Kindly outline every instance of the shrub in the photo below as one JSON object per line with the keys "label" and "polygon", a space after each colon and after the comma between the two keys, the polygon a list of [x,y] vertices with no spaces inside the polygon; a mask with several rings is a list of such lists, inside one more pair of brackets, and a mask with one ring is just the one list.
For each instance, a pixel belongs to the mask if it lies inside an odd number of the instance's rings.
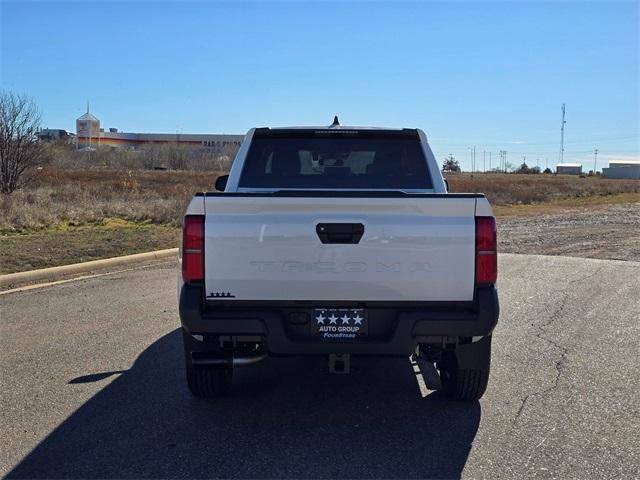
{"label": "shrub", "polygon": [[45,161],[47,165],[60,169],[81,170],[97,168],[139,170],[180,170],[203,171],[228,171],[237,151],[237,147],[227,146],[223,148],[187,147],[175,144],[161,145],[148,145],[136,150],[104,146],[91,150],[77,151],[72,145],[56,144],[45,145]]}

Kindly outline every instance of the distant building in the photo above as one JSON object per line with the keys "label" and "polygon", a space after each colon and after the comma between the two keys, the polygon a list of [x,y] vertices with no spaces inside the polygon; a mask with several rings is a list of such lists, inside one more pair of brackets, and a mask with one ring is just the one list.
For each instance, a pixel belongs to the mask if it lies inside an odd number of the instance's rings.
{"label": "distant building", "polygon": [[39,141],[44,142],[50,143],[59,142],[74,143],[76,135],[63,129],[43,129],[36,133],[36,137],[37,137]]}
{"label": "distant building", "polygon": [[171,134],[157,133],[141,133],[119,132],[117,128],[110,128],[106,131],[100,127],[100,120],[90,113],[87,106],[87,112],[76,120],[77,144],[79,149],[92,148],[103,146],[108,146],[116,148],[128,148],[135,149],[147,145],[184,145],[196,148],[223,148],[228,146],[239,147],[245,135],[207,134],[189,134],[175,133]]}
{"label": "distant building", "polygon": [[77,147],[81,149],[86,148],[91,148],[99,145],[100,125],[100,121],[89,112],[89,107],[87,104],[87,112],[76,120],[76,125]]}
{"label": "distant building", "polygon": [[603,177],[613,179],[640,179],[640,161],[609,161],[609,168],[602,168]]}
{"label": "distant building", "polygon": [[556,174],[578,175],[582,175],[582,164],[576,163],[564,163],[556,165]]}

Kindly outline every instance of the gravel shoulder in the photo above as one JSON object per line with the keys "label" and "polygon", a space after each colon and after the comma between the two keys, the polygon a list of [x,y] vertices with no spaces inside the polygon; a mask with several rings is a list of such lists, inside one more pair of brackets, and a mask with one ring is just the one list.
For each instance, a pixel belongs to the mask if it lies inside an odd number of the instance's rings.
{"label": "gravel shoulder", "polygon": [[503,253],[511,253],[566,256],[590,258],[640,261],[640,203],[624,203],[622,204],[594,205],[581,207],[567,207],[561,210],[555,209],[550,213],[536,213],[520,216],[498,216],[499,251]]}

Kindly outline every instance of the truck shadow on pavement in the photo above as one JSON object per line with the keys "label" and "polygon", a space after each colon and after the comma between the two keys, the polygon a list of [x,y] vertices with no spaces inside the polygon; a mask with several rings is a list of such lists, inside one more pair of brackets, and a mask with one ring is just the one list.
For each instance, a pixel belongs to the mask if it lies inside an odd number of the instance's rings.
{"label": "truck shadow on pavement", "polygon": [[[231,395],[214,401],[191,398],[185,383],[180,330],[175,330],[150,345],[138,358],[130,370],[124,372],[84,404],[49,435],[8,474],[9,478],[22,478],[223,477],[261,478],[284,477],[313,477],[460,478],[478,427],[481,414],[480,404],[449,402],[437,393],[422,397],[419,392],[414,373],[406,359],[353,359],[351,375],[329,375],[325,358],[269,359],[255,366],[238,370]],[[81,384],[70,382],[66,388],[87,388]]]}

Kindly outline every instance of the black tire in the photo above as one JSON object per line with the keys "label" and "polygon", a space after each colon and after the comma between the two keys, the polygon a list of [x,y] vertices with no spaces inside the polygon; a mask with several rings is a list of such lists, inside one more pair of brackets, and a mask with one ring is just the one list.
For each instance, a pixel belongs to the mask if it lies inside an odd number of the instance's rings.
{"label": "black tire", "polygon": [[491,334],[478,342],[458,345],[456,350],[443,352],[441,362],[438,362],[437,367],[440,372],[442,388],[445,394],[451,399],[465,401],[475,401],[480,399],[485,392],[488,384],[490,372],[491,342]]}
{"label": "black tire", "polygon": [[189,389],[194,396],[202,398],[212,398],[224,395],[230,391],[232,384],[232,380],[233,372],[232,368],[224,367],[199,367],[187,366],[186,371],[187,382]]}
{"label": "black tire", "polygon": [[233,369],[231,365],[193,365],[192,360],[192,354],[213,353],[222,357],[231,354],[227,352],[222,352],[216,342],[201,342],[196,340],[182,328],[187,384],[189,389],[194,396],[204,398],[211,398],[224,395],[230,391],[232,385]]}

